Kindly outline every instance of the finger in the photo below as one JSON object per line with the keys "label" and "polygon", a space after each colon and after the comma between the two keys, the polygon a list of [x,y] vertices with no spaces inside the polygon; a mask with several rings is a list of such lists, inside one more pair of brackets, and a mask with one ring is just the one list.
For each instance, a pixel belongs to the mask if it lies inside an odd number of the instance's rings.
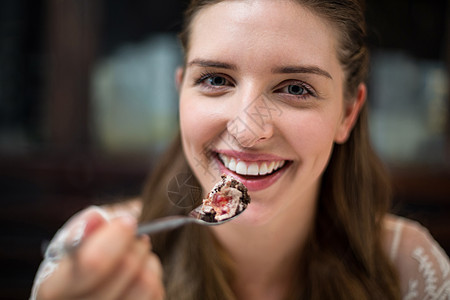
{"label": "finger", "polygon": [[150,272],[155,274],[158,278],[162,280],[163,278],[163,269],[159,258],[155,253],[151,252],[148,257],[147,260],[147,270],[151,271]]}
{"label": "finger", "polygon": [[[64,263],[66,270],[67,268],[67,250],[71,251],[77,248],[83,240],[98,228],[107,223],[107,217],[102,209],[96,206],[92,206],[76,214],[68,220],[65,224],[56,234],[47,248],[44,256],[44,260],[36,276],[33,288],[33,291],[40,296],[44,295],[44,299],[61,298],[56,295],[62,290],[53,288],[55,278],[63,278],[68,275],[61,266],[63,258],[66,262]],[[55,276],[52,275],[56,272]]]}
{"label": "finger", "polygon": [[87,237],[91,235],[92,233],[103,225],[109,222],[109,218],[103,210],[95,206],[93,206],[90,210],[89,214],[86,215],[87,221],[86,226],[84,232],[84,236]]}
{"label": "finger", "polygon": [[107,278],[109,273],[117,267],[120,261],[135,239],[135,233],[136,225],[134,220],[125,217],[116,219],[94,231],[89,238],[87,238],[76,251],[66,257],[62,260],[58,269],[52,276],[52,286],[55,294],[71,296],[80,295],[93,290],[103,282]]}
{"label": "finger", "polygon": [[74,222],[74,225],[68,228],[69,233],[65,242],[65,248],[67,252],[71,252],[80,246],[80,244],[98,229],[108,222],[104,217],[99,211],[93,209],[86,212],[85,214],[81,215],[77,222]]}
{"label": "finger", "polygon": [[92,234],[91,238],[87,240],[80,248],[78,252],[75,256],[75,260],[77,263],[78,270],[75,271],[87,288],[98,285],[102,279],[115,269],[122,258],[135,240],[136,221],[129,217],[122,217],[112,221],[109,226],[103,226]]}
{"label": "finger", "polygon": [[121,296],[120,299],[129,300],[137,300],[144,299],[161,300],[165,298],[165,291],[164,286],[162,280],[162,268],[159,259],[154,253],[148,256],[146,263],[146,267],[139,275],[139,276],[127,290],[124,295]]}
{"label": "finger", "polygon": [[149,247],[148,238],[145,237],[135,241],[130,250],[123,258],[118,266],[98,289],[98,292],[94,293],[93,299],[115,299],[120,300],[119,296],[123,294],[130,284],[134,280],[138,277],[146,261],[149,251]]}
{"label": "finger", "polygon": [[45,259],[55,262],[59,261],[67,252],[71,252],[78,247],[83,239],[84,239],[102,225],[108,222],[103,210],[95,206],[91,207],[78,213],[68,220],[64,226],[57,232],[51,242],[48,246],[45,253]]}

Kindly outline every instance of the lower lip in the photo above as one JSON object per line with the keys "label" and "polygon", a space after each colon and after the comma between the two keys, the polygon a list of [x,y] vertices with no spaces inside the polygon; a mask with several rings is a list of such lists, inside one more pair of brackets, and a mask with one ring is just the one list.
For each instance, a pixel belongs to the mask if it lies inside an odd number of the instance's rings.
{"label": "lower lip", "polygon": [[220,160],[217,157],[216,160],[219,166],[220,172],[230,175],[238,179],[246,186],[249,191],[257,191],[265,189],[269,187],[277,181],[284,173],[287,170],[288,166],[287,164],[279,170],[269,175],[262,176],[261,178],[249,178],[236,173],[226,168]]}

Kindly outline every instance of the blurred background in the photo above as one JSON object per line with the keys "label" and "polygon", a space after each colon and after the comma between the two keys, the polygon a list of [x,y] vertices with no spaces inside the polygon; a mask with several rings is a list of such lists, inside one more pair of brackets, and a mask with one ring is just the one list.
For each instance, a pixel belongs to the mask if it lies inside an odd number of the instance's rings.
{"label": "blurred background", "polygon": [[[35,272],[42,257],[41,248],[64,222],[77,211],[91,204],[101,204],[138,195],[147,176],[177,129],[177,98],[174,83],[174,71],[181,61],[179,45],[176,38],[185,1],[177,0],[153,1],[145,0],[0,0],[0,202],[0,299],[27,299]],[[450,118],[449,90],[450,80],[450,6],[447,0],[370,0],[366,3],[372,53],[372,66],[369,88],[371,137],[376,149],[390,170],[393,179],[395,196],[393,211],[417,220],[427,226],[446,251],[450,253]]]}

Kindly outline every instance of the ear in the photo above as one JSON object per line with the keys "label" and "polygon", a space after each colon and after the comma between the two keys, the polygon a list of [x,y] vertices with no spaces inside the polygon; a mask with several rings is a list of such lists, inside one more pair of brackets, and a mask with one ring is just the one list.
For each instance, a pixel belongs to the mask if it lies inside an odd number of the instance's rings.
{"label": "ear", "polygon": [[357,96],[350,102],[344,101],[344,114],[342,119],[336,132],[335,138],[335,142],[341,144],[346,142],[358,118],[360,112],[365,102],[367,95],[367,89],[365,84],[361,83],[358,87]]}
{"label": "ear", "polygon": [[182,67],[178,67],[175,72],[175,81],[176,87],[178,91],[180,90],[184,75],[184,68]]}

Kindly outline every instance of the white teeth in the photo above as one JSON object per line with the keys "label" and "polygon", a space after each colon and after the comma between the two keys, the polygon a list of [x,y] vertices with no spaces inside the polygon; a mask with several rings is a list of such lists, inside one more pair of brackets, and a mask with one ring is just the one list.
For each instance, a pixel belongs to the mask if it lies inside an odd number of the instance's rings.
{"label": "white teeth", "polygon": [[243,175],[247,175],[247,166],[243,161],[239,161],[236,166],[236,173]]}
{"label": "white teeth", "polygon": [[236,171],[236,163],[235,159],[231,158],[228,164],[228,167],[226,164],[225,166],[232,171]]}
{"label": "white teeth", "polygon": [[275,162],[273,170],[274,168],[274,170],[278,169],[280,162]]}
{"label": "white teeth", "polygon": [[265,163],[262,163],[259,169],[259,175],[264,175],[268,173],[267,163],[263,162]]}
{"label": "white teeth", "polygon": [[259,164],[255,162],[251,162],[246,163],[245,161],[236,161],[236,158],[229,157],[223,154],[219,154],[219,157],[225,166],[225,167],[238,174],[243,175],[251,175],[253,176],[270,174],[274,171],[279,169],[285,165],[286,161],[281,161],[263,162]]}
{"label": "white teeth", "polygon": [[248,166],[247,171],[247,175],[257,175],[259,174],[259,170],[258,165],[257,163],[252,163]]}
{"label": "white teeth", "polygon": [[226,156],[222,154],[219,154],[220,159],[223,161],[224,165],[226,165],[226,167],[229,163],[229,158]]}

